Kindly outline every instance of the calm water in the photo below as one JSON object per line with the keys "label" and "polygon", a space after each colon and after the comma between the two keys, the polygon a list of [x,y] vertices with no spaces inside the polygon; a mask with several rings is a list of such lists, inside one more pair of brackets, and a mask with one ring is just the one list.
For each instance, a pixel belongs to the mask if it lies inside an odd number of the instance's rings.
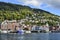
{"label": "calm water", "polygon": [[49,33],[51,34],[45,33],[33,33],[31,34],[22,34],[24,35],[18,34],[0,34],[0,40],[60,40],[60,33]]}

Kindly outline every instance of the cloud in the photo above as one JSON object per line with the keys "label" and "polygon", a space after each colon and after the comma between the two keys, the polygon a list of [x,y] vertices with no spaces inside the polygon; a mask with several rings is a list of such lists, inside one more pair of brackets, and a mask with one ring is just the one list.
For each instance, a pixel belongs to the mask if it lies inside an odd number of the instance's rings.
{"label": "cloud", "polygon": [[26,1],[25,4],[25,5],[29,5],[30,4],[36,6],[40,4],[37,0],[28,0],[30,1]]}
{"label": "cloud", "polygon": [[60,8],[60,0],[49,0],[47,1],[43,0],[41,1],[52,7],[56,8]]}
{"label": "cloud", "polygon": [[25,4],[23,5],[30,5],[37,6],[41,6],[43,4],[48,4],[44,7],[49,7],[60,8],[60,0],[23,0],[21,1]]}
{"label": "cloud", "polygon": [[21,1],[25,4],[22,5],[29,5],[38,6],[42,4],[43,3],[38,0],[23,0]]}

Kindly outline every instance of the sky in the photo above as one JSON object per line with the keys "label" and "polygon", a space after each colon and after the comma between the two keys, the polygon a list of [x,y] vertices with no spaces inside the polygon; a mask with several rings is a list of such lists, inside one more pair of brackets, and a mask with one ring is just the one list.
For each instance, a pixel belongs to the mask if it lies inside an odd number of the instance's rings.
{"label": "sky", "polygon": [[16,4],[29,6],[33,8],[37,8],[45,10],[52,13],[56,15],[59,15],[60,17],[60,0],[0,0],[2,2],[6,2]]}

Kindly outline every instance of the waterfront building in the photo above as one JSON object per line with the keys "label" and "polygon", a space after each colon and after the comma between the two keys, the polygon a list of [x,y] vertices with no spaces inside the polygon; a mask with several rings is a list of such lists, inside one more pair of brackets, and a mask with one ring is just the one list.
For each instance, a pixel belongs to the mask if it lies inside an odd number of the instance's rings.
{"label": "waterfront building", "polygon": [[1,23],[1,30],[8,30],[6,31],[10,30],[14,31],[18,29],[20,27],[19,23],[16,22],[16,20],[10,20],[12,21],[6,20],[5,21]]}

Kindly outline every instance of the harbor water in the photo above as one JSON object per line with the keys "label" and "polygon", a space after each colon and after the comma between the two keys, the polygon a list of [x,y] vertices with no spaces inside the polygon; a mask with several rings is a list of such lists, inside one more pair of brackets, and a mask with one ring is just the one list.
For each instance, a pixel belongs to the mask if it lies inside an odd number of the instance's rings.
{"label": "harbor water", "polygon": [[36,33],[24,34],[1,34],[0,32],[0,40],[60,40],[60,33]]}

